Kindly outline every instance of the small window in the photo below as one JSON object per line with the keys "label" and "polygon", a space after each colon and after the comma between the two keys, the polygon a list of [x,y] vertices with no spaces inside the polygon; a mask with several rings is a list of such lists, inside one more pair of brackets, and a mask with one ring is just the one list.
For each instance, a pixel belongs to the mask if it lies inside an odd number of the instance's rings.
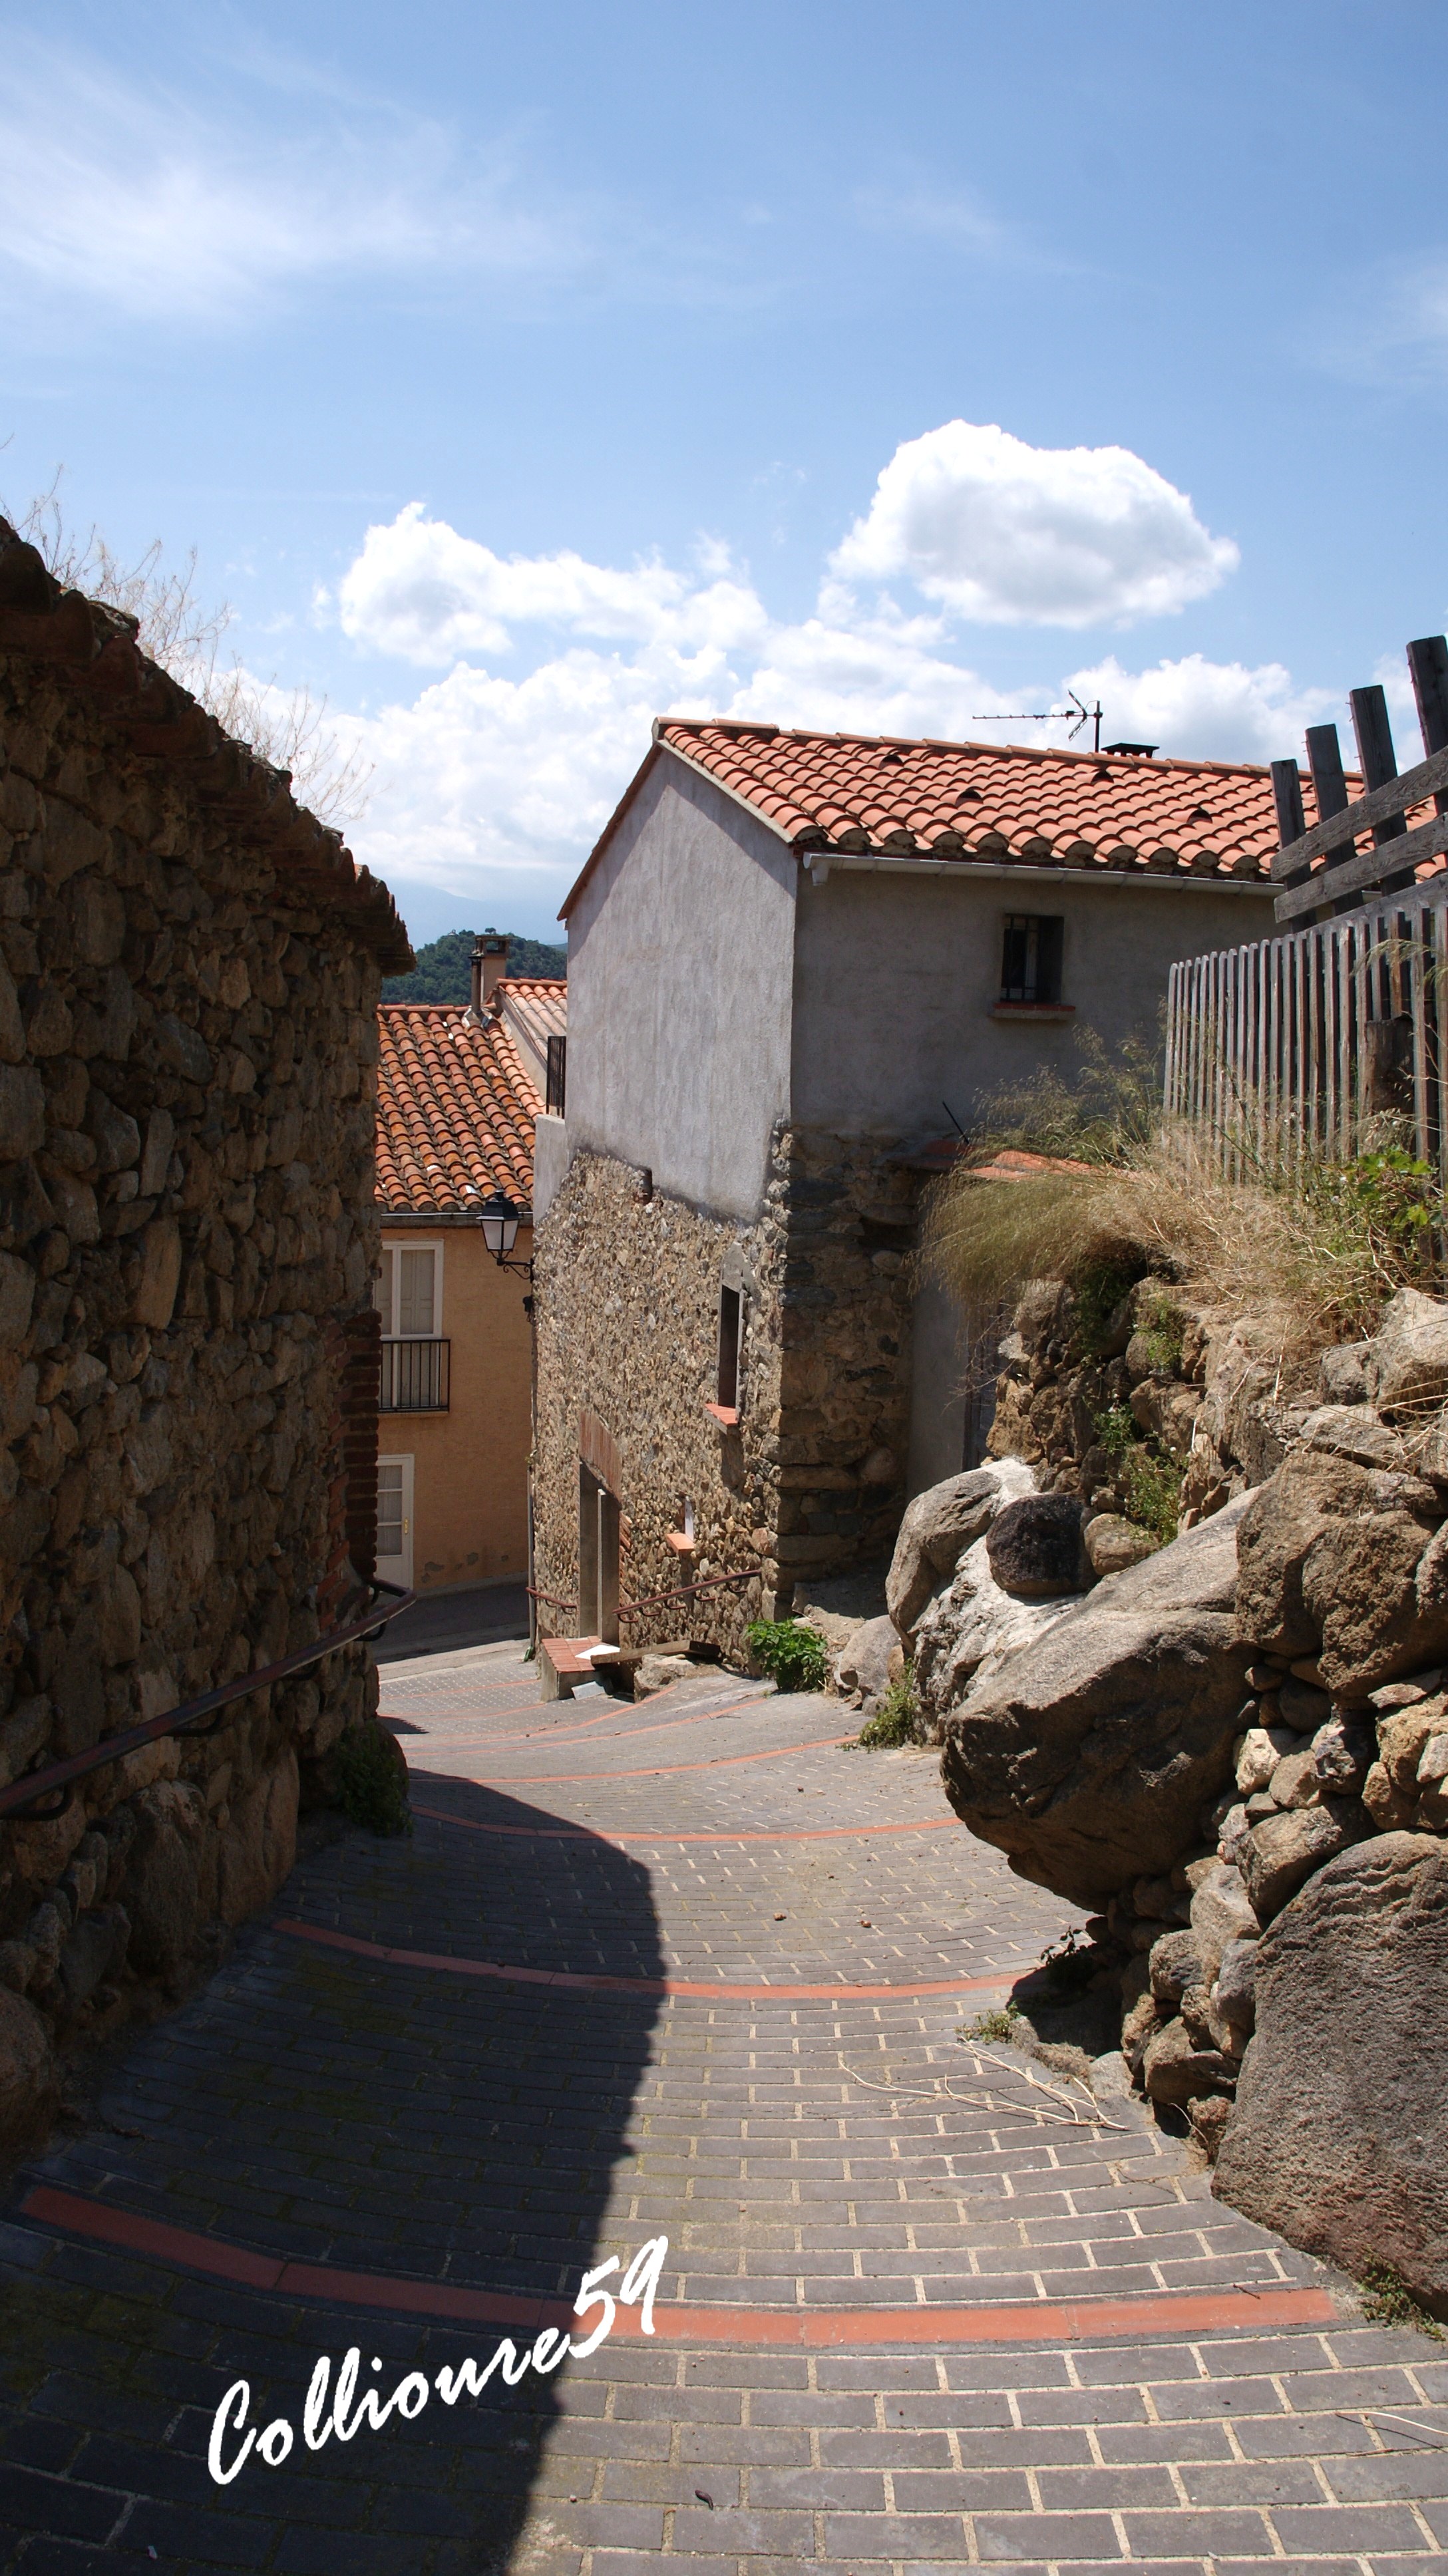
{"label": "small window", "polygon": [[440,1329],[440,1256],[435,1247],[417,1248],[383,1244],[376,1293],[382,1338],[436,1338]]}
{"label": "small window", "polygon": [[564,1034],[550,1034],[547,1039],[546,1090],[545,1108],[547,1113],[566,1116],[566,1062],[567,1040]]}
{"label": "small window", "polygon": [[1062,980],[1063,918],[1050,916],[1006,916],[1004,931],[1001,1002],[1024,1004],[1058,1004],[1061,999]]}
{"label": "small window", "polygon": [[734,1409],[738,1407],[741,1296],[739,1291],[725,1287],[720,1292],[717,1402],[722,1407]]}

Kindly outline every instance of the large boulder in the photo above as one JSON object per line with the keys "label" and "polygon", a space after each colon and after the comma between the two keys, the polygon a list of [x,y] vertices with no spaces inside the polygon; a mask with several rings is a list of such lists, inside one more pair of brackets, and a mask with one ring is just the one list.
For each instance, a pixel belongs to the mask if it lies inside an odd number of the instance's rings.
{"label": "large boulder", "polygon": [[933,1597],[920,1619],[914,1642],[913,1681],[925,1720],[937,1729],[950,1712],[958,1708],[972,1688],[1000,1669],[1009,1656],[1032,1642],[1074,1605],[1070,1599],[1024,1600],[1003,1589],[992,1572],[987,1538],[982,1537],[966,1550],[948,1586]]}
{"label": "large boulder", "polygon": [[1251,2217],[1360,2278],[1369,2265],[1391,2265],[1421,2301],[1448,2315],[1448,2196],[1444,2189],[1444,2103],[1448,2096],[1448,1848],[1438,1837],[1396,1832],[1370,1838],[1326,1862],[1257,1945],[1254,1975],[1256,2032],[1243,2062],[1237,2104],[1215,2172],[1214,2192]]}
{"label": "large boulder", "polygon": [[977,1835],[1007,1852],[1017,1872],[1092,1910],[1139,1877],[1167,1875],[1200,1841],[1200,1816],[1229,1780],[1249,1657],[1233,1625],[1237,1529],[1250,1498],[1244,1496],[1132,1569],[1108,1578],[974,1688],[946,1722],[942,1775],[952,1806]]}
{"label": "large boulder", "polygon": [[1001,1589],[1025,1600],[1058,1598],[1085,1590],[1092,1571],[1083,1553],[1083,1513],[1079,1501],[1062,1494],[1031,1494],[1006,1504],[994,1517],[986,1534],[986,1548],[992,1576]]}
{"label": "large boulder", "polygon": [[1017,1459],[1004,1459],[946,1480],[913,1498],[902,1520],[886,1585],[887,1610],[907,1648],[930,1597],[953,1575],[967,1548],[982,1535],[1003,1505],[1033,1491],[1035,1479],[1030,1468]]}

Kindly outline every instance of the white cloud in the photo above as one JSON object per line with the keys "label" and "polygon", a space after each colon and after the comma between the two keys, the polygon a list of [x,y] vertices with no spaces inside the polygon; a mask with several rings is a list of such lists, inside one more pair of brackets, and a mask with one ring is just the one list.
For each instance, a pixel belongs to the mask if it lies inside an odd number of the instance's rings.
{"label": "white cloud", "polygon": [[1232,541],[1212,537],[1196,517],[1189,499],[1131,451],[1118,446],[1053,450],[1032,447],[998,427],[955,420],[900,446],[881,474],[868,513],[856,522],[831,560],[843,580],[886,582],[903,575],[956,614],[981,622],[1073,626],[1123,623],[1176,611],[1216,586],[1240,559]]}
{"label": "white cloud", "polygon": [[729,568],[727,552],[714,543],[701,547],[703,586],[655,559],[625,571],[598,566],[573,553],[504,559],[411,503],[388,526],[372,525],[337,591],[341,625],[348,637],[378,652],[443,667],[462,654],[507,652],[513,626],[539,624],[601,638],[735,649],[761,641],[769,622],[759,598]]}
{"label": "white cloud", "polygon": [[1263,762],[1301,751],[1305,727],[1329,717],[1340,703],[1340,691],[1299,688],[1284,665],[1216,664],[1197,653],[1135,673],[1124,670],[1114,656],[1069,675],[1066,685],[1090,706],[1099,698],[1105,711],[1103,738],[1147,741],[1176,757]]}
{"label": "white cloud", "polygon": [[98,60],[34,43],[9,47],[0,83],[0,290],[11,305],[77,297],[137,319],[178,318],[225,327],[304,279],[350,273],[403,275],[431,269],[526,275],[589,258],[583,224],[555,209],[543,215],[523,204],[505,155],[464,157],[444,128],[354,101],[298,117],[272,97],[253,102],[233,75],[225,113],[210,117],[192,101],[127,80]]}
{"label": "white cloud", "polygon": [[[758,596],[716,546],[702,546],[692,573],[656,561],[628,570],[597,566],[574,554],[504,559],[412,504],[387,528],[372,528],[338,590],[340,611],[355,642],[424,664],[453,661],[446,674],[370,716],[335,719],[345,744],[376,765],[374,800],[352,846],[405,897],[408,881],[452,891],[475,904],[557,902],[644,753],[656,714],[716,714],[831,730],[1067,743],[1071,722],[989,721],[1065,705],[1067,688],[1105,708],[1105,738],[1149,739],[1170,755],[1264,760],[1299,745],[1304,724],[1331,710],[1332,693],[1300,690],[1282,665],[1213,664],[1198,653],[1133,672],[1113,657],[1004,692],[953,657],[945,612],[906,613],[887,600],[867,611],[847,585],[826,579],[814,614],[797,621],[771,620]],[[486,666],[514,647],[516,628],[532,625],[557,638],[520,677]]]}

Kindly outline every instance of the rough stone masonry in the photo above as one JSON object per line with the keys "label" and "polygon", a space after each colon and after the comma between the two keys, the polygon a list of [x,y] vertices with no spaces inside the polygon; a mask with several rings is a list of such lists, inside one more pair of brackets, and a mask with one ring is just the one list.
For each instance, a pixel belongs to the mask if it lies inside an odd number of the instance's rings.
{"label": "rough stone masonry", "polygon": [[[381,975],[410,961],[391,898],[291,796],[287,778],[250,755],[136,648],[134,621],[58,587],[35,552],[0,520],[0,1787],[308,1642],[339,1621],[372,1563],[376,1434],[373,1164],[375,1009]],[[269,1897],[291,1864],[300,1788],[344,1728],[368,1714],[368,1655],[354,1646],[292,1684],[239,1699],[206,1737],[167,1738],[87,1773],[43,1819],[0,1822],[0,2149],[20,2146],[43,2122],[57,2092],[57,2052],[176,1990],[232,1925]]]}

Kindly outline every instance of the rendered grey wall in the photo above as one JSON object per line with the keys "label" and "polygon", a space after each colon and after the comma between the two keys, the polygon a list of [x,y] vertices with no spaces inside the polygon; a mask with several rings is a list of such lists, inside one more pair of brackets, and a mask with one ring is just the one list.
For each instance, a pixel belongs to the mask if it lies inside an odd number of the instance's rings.
{"label": "rendered grey wall", "polygon": [[[799,897],[792,1089],[794,1118],[809,1127],[916,1141],[950,1131],[944,1101],[968,1127],[978,1095],[1051,1063],[1066,1074],[1078,1063],[1072,1029],[1093,1025],[1112,1046],[1136,1030],[1153,1037],[1173,961],[1272,934],[1271,898],[1151,879],[1060,880],[1024,868],[1007,878],[977,876],[965,866],[945,877],[834,870],[822,887],[803,877]],[[1076,1005],[1073,1024],[1000,1022],[990,1015],[999,997],[1003,920],[1014,911],[1064,917],[1063,999]]]}
{"label": "rendered grey wall", "polygon": [[666,753],[645,784],[569,918],[568,1151],[600,1153],[652,1169],[656,1187],[718,1214],[753,1219],[762,1202],[772,1127],[787,1113],[797,860],[775,835],[685,765]]}

